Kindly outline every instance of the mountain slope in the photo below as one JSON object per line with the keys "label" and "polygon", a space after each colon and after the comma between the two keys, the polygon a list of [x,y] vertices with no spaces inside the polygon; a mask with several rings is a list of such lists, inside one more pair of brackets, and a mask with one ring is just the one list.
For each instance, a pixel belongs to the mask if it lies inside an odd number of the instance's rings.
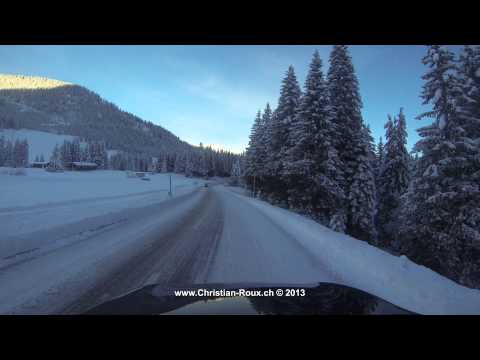
{"label": "mountain slope", "polygon": [[68,134],[91,140],[106,141],[108,148],[121,150],[133,153],[142,153],[147,155],[156,156],[160,153],[175,153],[190,149],[193,147],[182,141],[176,136],[162,127],[143,120],[133,114],[123,111],[113,104],[103,99],[95,93],[81,86],[47,78],[0,74],[0,128],[23,128],[50,132],[60,134]]}
{"label": "mountain slope", "polygon": [[68,135],[59,135],[41,131],[21,129],[20,130],[10,129],[0,129],[0,137],[4,137],[4,139],[13,143],[17,140],[27,140],[29,145],[28,149],[29,159],[30,163],[38,157],[44,156],[44,160],[48,161],[54,149],[55,145],[61,146],[65,140],[72,142],[74,141],[75,137]]}

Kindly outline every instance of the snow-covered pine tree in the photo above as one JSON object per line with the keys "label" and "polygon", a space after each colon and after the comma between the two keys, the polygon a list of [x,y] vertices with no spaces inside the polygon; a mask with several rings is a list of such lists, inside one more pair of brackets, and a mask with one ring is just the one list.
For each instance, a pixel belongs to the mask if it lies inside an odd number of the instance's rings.
{"label": "snow-covered pine tree", "polygon": [[369,124],[366,124],[366,126],[364,128],[366,132],[366,137],[368,141],[369,155],[370,156],[373,168],[375,169],[376,165],[376,153],[375,142],[371,132],[371,129]]}
{"label": "snow-covered pine tree", "polygon": [[415,224],[412,245],[409,249],[412,257],[417,261],[454,280],[468,286],[476,287],[480,286],[480,209],[478,205],[480,200],[479,180],[480,174],[478,131],[479,119],[468,115],[468,106],[464,106],[465,93],[461,92],[458,82],[469,82],[463,79],[462,69],[459,80],[455,76],[454,55],[445,46],[434,45],[430,47],[422,62],[430,68],[423,78],[425,82],[421,96],[426,104],[431,104],[434,109],[418,116],[419,119],[433,118],[433,124],[418,130],[422,139],[416,144],[416,148],[422,154],[418,161],[411,202],[410,222]]}
{"label": "snow-covered pine tree", "polygon": [[187,156],[187,151],[184,151],[182,155],[180,164],[179,168],[179,172],[183,174],[186,174],[187,159],[188,155]]}
{"label": "snow-covered pine tree", "polygon": [[16,139],[13,145],[13,165],[15,168],[20,167],[21,159],[22,155],[21,144],[19,140],[17,139]]}
{"label": "snow-covered pine tree", "polygon": [[87,146],[83,146],[80,153],[81,155],[81,161],[85,162],[89,162],[91,161],[90,156],[88,144]]}
{"label": "snow-covered pine tree", "polygon": [[13,144],[11,141],[6,140],[5,145],[4,152],[5,150],[4,161],[4,166],[9,167],[14,167],[15,165],[14,157]]}
{"label": "snow-covered pine tree", "polygon": [[24,167],[28,166],[30,160],[29,157],[29,144],[27,139],[26,138],[23,142],[23,165]]}
{"label": "snow-covered pine tree", "polygon": [[0,167],[5,166],[6,156],[6,141],[3,135],[1,136],[0,137]]}
{"label": "snow-covered pine tree", "polygon": [[480,114],[480,46],[472,46],[466,45],[460,55],[458,70],[457,109],[459,118],[464,130],[468,133],[470,138],[477,139],[480,137],[480,128],[479,124]]}
{"label": "snow-covered pine tree", "polygon": [[258,135],[258,140],[256,150],[257,165],[259,170],[258,172],[259,176],[256,182],[257,193],[262,197],[265,190],[265,175],[267,175],[266,171],[268,164],[268,128],[272,118],[272,110],[268,101],[263,112],[261,124]]}
{"label": "snow-covered pine tree", "polygon": [[36,154],[34,162],[39,162],[40,160],[39,161],[39,156],[37,155]]}
{"label": "snow-covered pine tree", "polygon": [[387,238],[386,231],[383,229],[392,217],[390,205],[389,201],[392,197],[392,188],[391,184],[395,171],[395,161],[391,159],[395,157],[395,125],[392,117],[389,113],[387,121],[384,126],[385,132],[385,144],[383,148],[384,156],[383,161],[383,165],[376,179],[377,199],[377,207],[375,219],[377,228],[379,231],[378,245],[385,247],[391,243],[391,239]]}
{"label": "snow-covered pine tree", "polygon": [[71,150],[71,155],[72,161],[77,162],[81,161],[81,149],[80,142],[78,138],[75,138],[73,142],[72,143],[70,150]]}
{"label": "snow-covered pine tree", "polygon": [[[104,169],[108,168],[108,154],[105,142],[101,141],[92,141],[88,143],[88,152],[90,157],[90,161],[95,163],[100,167],[98,168]],[[135,166],[135,171],[137,168],[138,162]]]}
{"label": "snow-covered pine tree", "polygon": [[51,155],[50,160],[55,168],[60,167],[61,155],[60,146],[59,148],[58,144],[55,144],[55,146],[53,150]]}
{"label": "snow-covered pine tree", "polygon": [[[103,140],[102,145],[102,168],[104,169],[108,169],[109,167],[109,158],[107,149],[107,145]],[[151,158],[148,159],[151,160]]]}
{"label": "snow-covered pine tree", "polygon": [[28,149],[29,147],[28,142],[26,139],[22,140],[16,139],[14,144],[13,147],[13,163],[14,167],[19,168],[23,168],[27,166],[28,164]]}
{"label": "snow-covered pine tree", "polygon": [[260,130],[262,126],[262,115],[260,109],[258,111],[251,129],[250,135],[249,142],[246,152],[246,162],[245,175],[247,186],[253,191],[254,177],[256,181],[260,173],[258,148],[261,142],[260,137]]}
{"label": "snow-covered pine tree", "polygon": [[72,164],[71,144],[69,141],[65,140],[60,148],[60,159],[62,163],[62,166],[66,168],[71,168]]}
{"label": "snow-covered pine tree", "polygon": [[181,159],[181,155],[177,153],[175,153],[174,158],[174,165],[173,172],[176,173],[180,173],[180,167]]}
{"label": "snow-covered pine tree", "polygon": [[361,113],[362,102],[359,92],[359,86],[351,58],[348,51],[348,47],[344,45],[335,45],[330,55],[330,65],[327,77],[331,115],[337,130],[336,137],[336,146],[340,160],[341,171],[343,175],[342,187],[346,196],[346,206],[347,212],[346,233],[361,240],[373,242],[376,237],[376,232],[374,224],[375,202],[375,185],[368,132],[364,124]]}
{"label": "snow-covered pine tree", "polygon": [[331,226],[336,230],[343,231],[345,226],[344,194],[338,182],[340,175],[337,170],[340,169],[339,160],[333,139],[335,131],[329,111],[328,102],[328,93],[322,70],[322,63],[319,53],[315,50],[304,87],[304,93],[297,111],[295,119],[292,123],[288,140],[290,147],[287,152],[284,170],[284,177],[289,185],[289,206],[294,209],[305,213],[327,226]]}
{"label": "snow-covered pine tree", "polygon": [[380,174],[381,174],[384,163],[385,152],[384,148],[383,139],[384,138],[380,137],[377,146],[375,154],[376,159],[374,169],[377,188],[378,191],[378,182]]}
{"label": "snow-covered pine tree", "polygon": [[193,176],[193,153],[191,150],[187,152],[186,160],[185,173],[186,176],[189,177]]}
{"label": "snow-covered pine tree", "polygon": [[409,155],[406,147],[407,137],[405,116],[402,108],[399,114],[393,122],[390,116],[385,126],[386,134],[385,155],[381,172],[378,181],[378,202],[377,223],[379,234],[379,244],[386,248],[398,250],[400,247],[398,243],[399,239],[397,235],[400,225],[398,221],[399,215],[401,198],[407,191],[409,184]]}
{"label": "snow-covered pine tree", "polygon": [[296,77],[293,66],[290,66],[282,83],[281,92],[278,105],[273,115],[268,128],[268,156],[267,160],[269,169],[267,178],[268,184],[269,197],[272,202],[286,205],[288,197],[288,189],[282,177],[284,173],[284,167],[288,161],[287,155],[292,144],[288,142],[288,138],[291,126],[295,119],[297,109],[299,105],[301,96],[301,90]]}
{"label": "snow-covered pine tree", "polygon": [[237,178],[241,176],[241,171],[239,159],[237,158],[233,163],[231,172],[231,176],[233,177],[237,177]]}
{"label": "snow-covered pine tree", "polygon": [[166,154],[165,154],[162,159],[161,168],[161,173],[166,173],[168,172],[167,165],[167,158]]}

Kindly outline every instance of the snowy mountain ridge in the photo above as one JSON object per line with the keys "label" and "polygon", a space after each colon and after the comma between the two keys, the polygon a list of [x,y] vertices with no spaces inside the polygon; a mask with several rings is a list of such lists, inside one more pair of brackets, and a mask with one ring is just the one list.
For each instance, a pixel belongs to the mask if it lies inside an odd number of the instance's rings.
{"label": "snowy mountain ridge", "polygon": [[132,153],[140,153],[151,156],[156,156],[160,153],[173,153],[191,150],[193,147],[162,127],[147,121],[120,109],[115,105],[103,99],[97,94],[84,87],[66,82],[49,78],[18,75],[0,74],[0,128],[27,129],[47,132],[57,134],[66,134],[95,141],[106,141],[108,149],[117,149]]}

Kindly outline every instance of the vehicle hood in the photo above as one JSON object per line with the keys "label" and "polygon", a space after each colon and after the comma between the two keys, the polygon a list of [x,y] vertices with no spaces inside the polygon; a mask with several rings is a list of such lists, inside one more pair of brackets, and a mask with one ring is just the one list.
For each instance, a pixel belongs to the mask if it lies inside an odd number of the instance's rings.
{"label": "vehicle hood", "polygon": [[[243,283],[241,284],[220,284],[182,285],[163,284],[149,285],[89,309],[85,314],[90,315],[235,315],[342,315],[390,314],[396,315],[412,313],[397,307],[375,296],[359,290],[338,284],[324,283],[297,285],[279,284],[259,284]],[[195,295],[178,295],[179,290],[196,291]],[[270,296],[259,296],[259,294],[266,294],[265,290],[271,290],[276,295]],[[247,296],[233,296],[235,291],[244,291]],[[198,296],[198,289],[203,292],[202,296]],[[278,296],[277,289],[282,295]]]}

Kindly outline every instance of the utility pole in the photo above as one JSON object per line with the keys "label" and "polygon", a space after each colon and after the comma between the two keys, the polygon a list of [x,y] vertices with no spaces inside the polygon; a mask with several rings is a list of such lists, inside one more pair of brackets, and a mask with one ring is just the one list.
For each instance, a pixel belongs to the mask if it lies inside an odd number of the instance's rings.
{"label": "utility pole", "polygon": [[170,174],[169,178],[170,188],[169,192],[169,196],[172,197],[172,179]]}

